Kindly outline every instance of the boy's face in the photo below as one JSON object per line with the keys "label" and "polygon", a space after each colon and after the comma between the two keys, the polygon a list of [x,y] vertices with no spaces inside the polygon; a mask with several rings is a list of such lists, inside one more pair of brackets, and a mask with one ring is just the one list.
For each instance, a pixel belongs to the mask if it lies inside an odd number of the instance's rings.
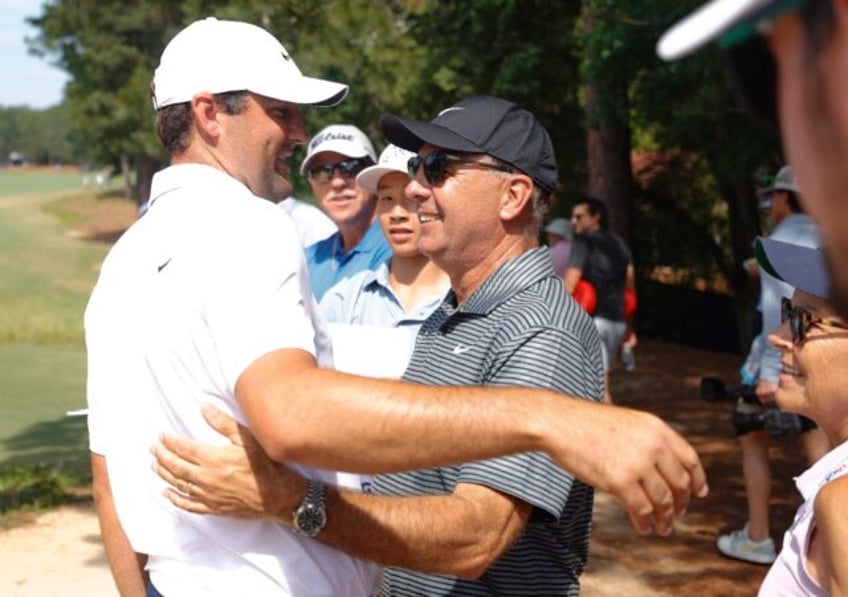
{"label": "boy's face", "polygon": [[378,183],[376,215],[380,223],[381,228],[392,250],[393,255],[404,257],[416,257],[420,255],[419,242],[421,234],[421,228],[417,213],[417,202],[413,199],[407,198],[404,191],[410,179],[405,173],[397,172],[392,172],[383,176]]}

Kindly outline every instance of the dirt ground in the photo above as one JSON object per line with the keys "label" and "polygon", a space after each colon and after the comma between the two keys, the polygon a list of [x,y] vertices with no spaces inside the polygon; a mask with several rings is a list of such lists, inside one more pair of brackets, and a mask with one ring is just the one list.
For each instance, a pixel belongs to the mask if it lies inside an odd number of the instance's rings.
{"label": "dirt ground", "polygon": [[[698,390],[701,376],[717,376],[735,384],[738,356],[704,352],[657,341],[643,341],[637,349],[637,369],[633,374],[613,373],[613,397],[620,404],[653,412],[669,422],[695,445],[708,471],[711,492],[708,498],[695,502],[670,538],[638,537],[620,507],[606,495],[597,496],[589,566],[582,578],[586,597],[689,595],[737,597],[754,595],[767,568],[722,558],[714,549],[715,536],[745,524],[745,504],[737,447],[730,423],[731,404],[701,402]],[[0,533],[0,595],[15,597],[49,597],[55,595],[116,595],[99,540],[98,526],[90,502],[49,511],[30,524]],[[790,478],[804,468],[795,438],[777,438],[772,444],[774,480],[772,534],[778,546],[799,502]]]}

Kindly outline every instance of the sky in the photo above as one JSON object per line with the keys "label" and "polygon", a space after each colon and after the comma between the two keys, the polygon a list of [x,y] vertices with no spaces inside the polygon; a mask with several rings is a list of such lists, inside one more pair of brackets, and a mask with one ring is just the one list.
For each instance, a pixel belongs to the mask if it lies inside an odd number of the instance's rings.
{"label": "sky", "polygon": [[48,60],[29,55],[24,41],[24,37],[35,37],[37,30],[27,25],[24,20],[27,17],[40,15],[43,0],[0,0],[0,107],[27,106],[34,109],[44,109],[61,103],[63,96],[63,89],[68,77],[65,72],[51,65]]}

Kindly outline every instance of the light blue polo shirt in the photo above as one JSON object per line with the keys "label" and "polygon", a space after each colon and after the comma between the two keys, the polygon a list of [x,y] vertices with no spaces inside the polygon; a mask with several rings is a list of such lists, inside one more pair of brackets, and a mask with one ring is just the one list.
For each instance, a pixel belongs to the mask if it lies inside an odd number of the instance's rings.
{"label": "light blue polo shirt", "polygon": [[407,328],[416,333],[422,324],[441,303],[447,291],[435,295],[416,307],[413,312],[406,312],[389,284],[389,262],[384,262],[375,270],[364,271],[342,281],[326,292],[319,305],[321,311],[327,322],[332,323],[400,328]]}
{"label": "light blue polo shirt", "polygon": [[378,221],[375,220],[357,245],[347,253],[344,252],[341,234],[337,232],[325,239],[307,247],[305,252],[311,287],[316,298],[320,301],[326,292],[340,281],[364,270],[374,270],[391,256],[391,249],[383,234]]}

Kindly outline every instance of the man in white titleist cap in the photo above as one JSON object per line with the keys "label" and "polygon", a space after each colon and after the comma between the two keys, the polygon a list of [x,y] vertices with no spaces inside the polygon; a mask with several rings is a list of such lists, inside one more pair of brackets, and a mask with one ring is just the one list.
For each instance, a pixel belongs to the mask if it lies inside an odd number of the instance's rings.
{"label": "man in white titleist cap", "polygon": [[[328,337],[310,289],[304,260],[291,219],[271,202],[291,194],[286,159],[309,137],[298,105],[333,105],[344,98],[346,86],[303,76],[284,47],[263,29],[244,23],[206,19],[188,26],[168,45],[153,80],[157,131],[170,156],[172,165],[154,176],[149,212],[128,230],[107,255],[85,313],[90,443],[97,506],[109,560],[122,593],[155,595],[234,595],[249,587],[252,595],[369,595],[378,571],[371,565],[315,541],[329,518],[325,487],[339,478],[327,469],[376,474],[543,449],[576,476],[617,496],[640,532],[668,532],[693,493],[706,493],[705,473],[692,447],[651,414],[597,405],[544,390],[518,388],[438,387],[356,377],[333,371]],[[273,461],[287,461],[303,475],[298,504],[286,525],[224,517],[199,517],[178,511],[161,495],[164,485],[151,469],[150,447],[161,433],[182,434],[211,444],[224,441],[202,419],[210,403],[249,427]],[[191,470],[169,481],[190,501],[197,490]]]}
{"label": "man in white titleist cap", "polygon": [[799,187],[804,190],[802,201],[806,210],[820,226],[829,267],[832,298],[841,315],[848,316],[848,199],[845,192],[848,181],[848,92],[845,88],[848,73],[848,3],[843,0],[712,0],[671,29],[659,40],[657,51],[662,58],[670,60],[685,56],[713,39],[718,39],[728,59],[730,79],[744,103],[755,113],[780,125],[786,156],[793,169]]}
{"label": "man in white titleist cap", "polygon": [[391,250],[375,219],[376,194],[356,184],[356,177],[359,172],[375,163],[377,158],[372,142],[358,127],[346,124],[336,124],[324,128],[309,141],[307,154],[301,166],[301,173],[307,176],[314,196],[321,207],[338,228],[337,232],[306,248],[306,258],[313,290],[319,302],[331,286],[364,270],[374,270],[391,255]]}

